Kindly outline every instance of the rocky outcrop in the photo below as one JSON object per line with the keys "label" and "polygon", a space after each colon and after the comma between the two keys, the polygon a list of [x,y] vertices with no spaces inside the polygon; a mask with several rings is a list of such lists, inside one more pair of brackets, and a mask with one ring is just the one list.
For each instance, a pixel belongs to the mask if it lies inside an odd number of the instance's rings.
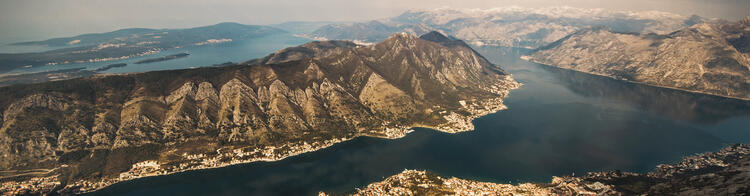
{"label": "rocky outcrop", "polygon": [[431,127],[445,132],[471,131],[471,119],[505,108],[502,102],[508,91],[519,86],[509,75],[458,40],[453,40],[450,44],[422,39],[406,34],[395,34],[382,43],[365,47],[346,42],[316,42],[275,53],[255,64],[142,73],[123,75],[103,76],[29,85],[4,87],[0,96],[0,108],[4,108],[0,134],[1,169],[5,171],[25,171],[33,169],[51,169],[55,171],[45,174],[22,172],[14,174],[30,180],[19,183],[49,180],[48,184],[59,184],[65,191],[80,192],[91,191],[116,182],[140,177],[261,160],[273,160],[321,148],[359,136],[394,138],[404,136],[412,126]]}
{"label": "rocky outcrop", "polygon": [[[750,187],[750,145],[734,145],[717,152],[711,152],[689,157],[678,163],[673,164],[661,165],[655,170],[647,174],[640,174],[616,171],[608,172],[594,172],[582,177],[567,176],[563,177],[553,177],[551,183],[524,183],[516,185],[474,181],[454,177],[444,178],[426,171],[407,170],[378,182],[373,183],[361,189],[351,192],[350,195],[735,195],[747,193]],[[319,195],[327,195],[325,192]]]}
{"label": "rocky outcrop", "polygon": [[538,63],[589,73],[617,78],[640,83],[742,99],[750,99],[750,54],[744,47],[749,43],[747,39],[750,29],[746,22],[719,24],[698,24],[667,35],[617,33],[601,28],[588,29],[574,33],[554,43],[539,49],[525,58]]}

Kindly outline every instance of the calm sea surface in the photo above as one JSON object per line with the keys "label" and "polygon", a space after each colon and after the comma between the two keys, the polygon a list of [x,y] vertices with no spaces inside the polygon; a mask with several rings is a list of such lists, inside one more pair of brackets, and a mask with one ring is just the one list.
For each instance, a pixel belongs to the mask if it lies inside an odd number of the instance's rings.
{"label": "calm sea surface", "polygon": [[[515,79],[525,84],[521,88],[513,91],[505,101],[509,109],[474,120],[476,131],[454,134],[448,134],[422,128],[401,139],[391,140],[362,137],[321,150],[275,162],[259,162],[206,170],[192,171],[166,176],[143,178],[114,185],[90,195],[315,195],[320,191],[339,193],[369,184],[407,169],[429,170],[440,175],[503,183],[534,182],[549,182],[554,175],[582,175],[590,171],[615,170],[647,172],[658,164],[678,161],[683,156],[710,151],[714,151],[733,143],[750,143],[750,103],[710,96],[627,83],[606,78],[548,67],[523,61],[517,58],[525,51],[514,49],[483,47],[476,50],[514,75]],[[187,58],[163,62],[158,69],[171,69],[233,61],[240,61],[262,56],[272,51],[250,47],[246,50],[231,48],[210,48]],[[115,73],[141,69],[129,66],[122,69],[112,69]],[[156,63],[137,66],[156,66]]]}

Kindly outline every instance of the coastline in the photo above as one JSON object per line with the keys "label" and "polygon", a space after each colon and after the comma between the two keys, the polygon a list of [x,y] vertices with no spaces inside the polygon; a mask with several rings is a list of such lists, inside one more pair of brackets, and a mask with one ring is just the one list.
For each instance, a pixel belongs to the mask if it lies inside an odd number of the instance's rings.
{"label": "coastline", "polygon": [[597,76],[605,77],[620,81],[636,84],[649,86],[654,87],[670,89],[675,90],[692,93],[707,95],[719,97],[744,101],[750,101],[750,98],[746,98],[723,95],[713,93],[694,90],[691,90],[674,87],[660,85],[647,83],[631,80],[620,79],[612,76],[599,73],[595,73],[566,68],[556,66],[539,62],[534,60],[528,56],[522,56],[521,59],[533,63],[550,67],[567,70],[579,72]]}
{"label": "coastline", "polygon": [[[747,175],[750,175],[750,144],[733,144],[718,150],[686,156],[681,160],[671,163],[657,165],[651,172],[639,173],[616,171],[589,172],[582,176],[552,176],[551,182],[508,184],[439,176],[429,171],[406,169],[402,172],[362,187],[354,187],[345,195],[518,195],[673,195],[733,195],[744,192],[749,187]],[[321,191],[318,195],[329,195]]]}
{"label": "coastline", "polygon": [[[316,151],[360,137],[368,137],[388,139],[399,139],[414,131],[413,128],[421,127],[452,134],[470,131],[474,130],[473,120],[480,117],[507,109],[502,100],[509,96],[510,91],[519,88],[523,85],[513,79],[511,74],[496,83],[489,86],[486,90],[499,96],[482,100],[473,100],[468,104],[462,100],[462,109],[469,111],[469,115],[463,116],[455,112],[441,113],[446,122],[438,126],[431,126],[417,123],[407,126],[386,127],[380,132],[376,131],[354,134],[347,137],[324,140],[311,143],[298,141],[286,143],[279,146],[266,146],[262,148],[256,148],[250,151],[245,151],[245,147],[237,148],[229,152],[221,152],[223,148],[216,149],[218,155],[210,157],[203,154],[182,154],[183,158],[177,167],[170,167],[165,164],[161,164],[154,160],[143,161],[133,164],[130,170],[121,172],[119,176],[114,178],[101,178],[97,180],[81,180],[69,183],[61,187],[61,183],[57,178],[60,174],[41,177],[34,177],[28,180],[20,182],[11,181],[2,183],[0,190],[3,195],[8,193],[12,195],[21,194],[48,193],[54,191],[61,191],[61,193],[82,194],[94,192],[119,183],[141,178],[169,175],[189,171],[211,169],[256,162],[270,162],[279,161],[294,156]],[[54,171],[67,166],[63,165],[62,167],[53,168]],[[230,161],[221,161],[224,159],[230,159]],[[502,85],[510,85],[508,88]]]}

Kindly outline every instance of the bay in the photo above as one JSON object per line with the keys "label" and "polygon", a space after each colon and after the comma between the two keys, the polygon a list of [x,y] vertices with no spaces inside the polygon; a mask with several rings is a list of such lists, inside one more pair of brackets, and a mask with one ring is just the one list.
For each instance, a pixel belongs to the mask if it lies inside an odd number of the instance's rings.
{"label": "bay", "polygon": [[490,47],[475,48],[491,61],[513,74],[515,79],[525,85],[513,91],[505,101],[509,109],[475,119],[475,131],[453,134],[449,134],[421,128],[403,138],[394,140],[363,137],[335,145],[329,148],[273,162],[258,162],[213,169],[190,171],[171,175],[142,178],[113,185],[89,195],[315,195],[319,192],[340,193],[378,181],[407,169],[429,170],[439,175],[502,183],[549,182],[552,176],[569,175],[581,175],[591,171],[618,170],[636,172],[647,172],[659,164],[676,162],[684,156],[720,149],[732,143],[750,143],[750,103],[731,99],[629,83],[612,79],[530,63],[519,59],[527,50]]}

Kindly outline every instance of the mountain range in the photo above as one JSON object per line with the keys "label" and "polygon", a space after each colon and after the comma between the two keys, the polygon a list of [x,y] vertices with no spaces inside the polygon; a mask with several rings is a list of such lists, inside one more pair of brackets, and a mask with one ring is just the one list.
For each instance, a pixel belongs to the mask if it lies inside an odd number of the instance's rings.
{"label": "mountain range", "polygon": [[665,35],[620,33],[603,28],[593,28],[581,30],[551,44],[540,48],[525,57],[533,62],[636,82],[651,85],[741,99],[750,100],[750,16],[737,22],[719,23],[701,23]]}
{"label": "mountain range", "polygon": [[[326,147],[359,136],[393,138],[405,136],[411,126],[428,127],[451,133],[472,130],[471,119],[506,108],[501,101],[511,90],[520,86],[505,71],[489,62],[463,42],[433,32],[420,38],[403,33],[394,34],[379,44],[364,46],[344,41],[315,42],[279,51],[264,58],[232,66],[100,76],[52,82],[1,87],[0,106],[2,113],[0,124],[0,166],[4,179],[16,179],[10,183],[4,183],[2,189],[30,193],[66,192],[77,193],[92,191],[114,183],[141,177],[262,160],[273,160]],[[29,189],[16,190],[15,186]]]}
{"label": "mountain range", "polygon": [[[0,73],[24,66],[97,61],[142,55],[175,48],[216,44],[288,32],[278,28],[283,27],[319,40],[277,51],[265,57],[219,67],[90,76],[93,72],[75,79],[0,87],[0,191],[21,194],[74,194],[94,191],[119,182],[144,177],[258,161],[273,161],[323,148],[361,136],[388,138],[404,137],[415,126],[451,133],[473,130],[472,119],[506,108],[503,102],[511,90],[521,86],[511,75],[476,52],[469,44],[524,48],[535,48],[524,59],[550,66],[656,86],[750,101],[750,17],[734,22],[653,11],[631,12],[563,7],[545,8],[504,7],[488,9],[442,9],[406,12],[397,17],[360,23],[284,23],[273,27],[226,23],[189,29],[125,29],[112,32],[22,43],[18,45],[45,45],[65,48],[40,53],[0,54]],[[363,194],[376,193],[386,189],[400,191],[424,191],[428,194],[458,193],[466,186],[512,188],[525,192],[525,188],[570,194],[595,191],[610,193],[649,192],[640,189],[642,184],[677,180],[671,186],[682,187],[685,179],[645,174],[606,173],[579,178],[562,178],[545,185],[515,186],[444,178],[424,172],[408,171],[359,191]],[[642,94],[606,88],[595,93],[616,98]],[[578,83],[582,88],[598,86],[602,83],[563,75],[565,82]],[[720,120],[733,111],[721,111],[709,114]],[[654,105],[655,99],[632,101],[642,105]],[[682,110],[670,110],[671,115],[691,117]],[[437,189],[421,189],[420,180]],[[747,154],[747,145],[732,149]],[[744,169],[744,165],[728,168],[727,172]],[[664,100],[671,101],[681,96],[669,94]],[[64,70],[36,75],[61,74]],[[655,172],[670,172],[670,168],[661,168]],[[656,194],[670,190],[654,189]],[[176,58],[187,53],[163,58]]]}
{"label": "mountain range", "polygon": [[613,11],[601,9],[590,9],[565,7],[532,8],[514,7],[500,7],[487,9],[457,9],[445,8],[430,10],[412,10],[395,17],[367,22],[326,25],[309,34],[309,37],[321,39],[336,39],[359,40],[369,42],[379,41],[391,34],[397,32],[406,32],[416,34],[433,30],[437,30],[466,41],[473,45],[485,45],[526,48],[533,49],[553,42],[581,29],[600,26],[619,32],[636,33],[649,33],[666,34],[695,24],[709,22],[717,22],[717,19],[708,19],[697,16],[683,16],[671,13],[655,11]]}

